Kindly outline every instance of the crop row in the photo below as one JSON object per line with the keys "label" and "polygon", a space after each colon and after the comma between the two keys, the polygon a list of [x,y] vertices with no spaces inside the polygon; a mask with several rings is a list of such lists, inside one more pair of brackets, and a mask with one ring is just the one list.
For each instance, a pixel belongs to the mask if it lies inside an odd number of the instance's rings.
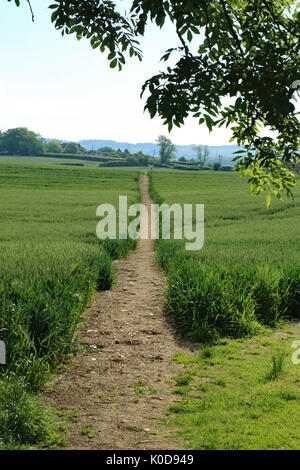
{"label": "crop row", "polygon": [[[158,261],[168,276],[167,309],[181,332],[204,342],[213,341],[223,336],[239,337],[251,335],[261,331],[264,326],[275,326],[280,319],[300,318],[300,271],[299,248],[299,221],[297,217],[297,207],[281,202],[268,214],[263,208],[264,200],[254,200],[255,211],[251,197],[236,175],[229,175],[227,180],[216,175],[207,178],[206,174],[183,176],[174,180],[174,172],[164,172],[163,178],[157,173],[153,173],[151,177],[152,196],[157,203],[192,202],[203,203],[207,201],[205,223],[205,239],[204,248],[198,252],[186,252],[184,241],[178,240],[158,240],[156,245]],[[223,193],[221,208],[217,206]],[[235,191],[240,195],[234,199]],[[286,231],[282,224],[283,220],[286,225]],[[293,238],[293,233],[298,234],[297,238]],[[265,233],[272,228],[273,232]]]}

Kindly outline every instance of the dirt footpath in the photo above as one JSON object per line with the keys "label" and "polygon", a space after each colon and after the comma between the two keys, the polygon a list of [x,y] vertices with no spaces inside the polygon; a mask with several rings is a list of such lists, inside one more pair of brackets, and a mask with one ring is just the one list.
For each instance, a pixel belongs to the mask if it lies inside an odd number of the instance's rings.
{"label": "dirt footpath", "polygon": [[[166,411],[169,405],[180,400],[173,394],[174,384],[172,378],[180,372],[181,366],[172,361],[172,357],[175,352],[182,350],[188,351],[187,347],[180,345],[165,318],[164,311],[165,302],[164,298],[165,280],[155,264],[155,254],[152,240],[139,240],[138,247],[127,259],[117,262],[117,282],[111,290],[97,293],[93,305],[84,315],[84,325],[80,332],[80,340],[86,351],[79,354],[67,364],[66,370],[49,385],[45,394],[48,402],[58,410],[58,414],[67,418],[69,429],[67,449],[105,449],[109,450],[132,449],[183,449],[183,443],[174,443],[172,431],[161,425],[161,419],[167,419]],[[149,206],[152,202],[149,195],[149,178],[142,175],[140,183],[143,203]]]}

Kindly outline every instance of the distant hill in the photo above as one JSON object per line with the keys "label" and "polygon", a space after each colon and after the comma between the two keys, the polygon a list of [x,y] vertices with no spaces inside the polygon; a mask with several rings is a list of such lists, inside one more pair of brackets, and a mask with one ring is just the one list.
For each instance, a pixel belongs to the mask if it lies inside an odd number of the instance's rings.
{"label": "distant hill", "polygon": [[[88,150],[97,150],[98,148],[107,146],[117,150],[118,149],[124,151],[126,148],[130,153],[135,153],[141,151],[145,154],[153,156],[158,156],[158,145],[153,143],[140,143],[134,144],[127,142],[119,142],[111,140],[80,140],[78,143]],[[210,153],[210,160],[215,161],[220,154],[223,158],[223,163],[230,162],[234,156],[234,152],[240,148],[236,145],[225,145],[223,146],[208,146]],[[176,145],[177,153],[177,159],[183,156],[188,159],[195,157],[196,155],[192,148],[196,144],[192,144],[188,145]]]}
{"label": "distant hill", "polygon": [[[130,153],[135,153],[141,151],[145,154],[158,157],[159,149],[158,144],[152,143],[137,143],[135,144],[127,142],[120,142],[112,140],[105,140],[93,139],[91,140],[79,140],[78,143],[87,150],[96,150],[101,147],[110,147],[116,150],[119,149],[123,152],[126,148]],[[240,146],[234,145],[225,145],[221,146],[208,146],[210,153],[209,161],[216,161],[220,154],[223,158],[223,164],[230,163],[234,156],[234,152],[238,150]],[[191,149],[197,144],[192,144],[188,145],[176,145],[177,153],[177,158],[184,157],[188,159],[195,158],[197,154]],[[61,143],[69,142],[68,141],[59,139],[52,139],[46,138],[45,141],[56,140]],[[201,143],[196,145],[202,145]]]}

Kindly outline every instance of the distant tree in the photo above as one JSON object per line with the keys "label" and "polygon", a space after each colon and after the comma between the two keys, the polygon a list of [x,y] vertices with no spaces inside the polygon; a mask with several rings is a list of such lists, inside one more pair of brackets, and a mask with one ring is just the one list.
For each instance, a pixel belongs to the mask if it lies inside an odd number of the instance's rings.
{"label": "distant tree", "polygon": [[2,149],[13,155],[39,155],[44,153],[44,145],[39,138],[38,134],[31,131],[26,128],[13,128],[15,129],[10,129],[4,132],[2,139]]}
{"label": "distant tree", "polygon": [[163,164],[164,163],[170,160],[175,157],[176,152],[176,148],[175,146],[170,139],[163,135],[160,135],[156,141],[158,143],[159,147],[159,152],[160,160]]}
{"label": "distant tree", "polygon": [[138,166],[139,164],[138,160],[135,158],[133,157],[135,156],[128,156],[126,159],[127,164],[130,166]]}
{"label": "distant tree", "polygon": [[105,155],[106,154],[116,153],[115,149],[112,148],[108,146],[106,146],[98,148],[96,153],[99,154]]}
{"label": "distant tree", "polygon": [[62,151],[62,146],[58,143],[60,142],[54,141],[48,141],[45,146],[45,150],[50,153],[61,153]]}
{"label": "distant tree", "polygon": [[178,161],[182,162],[186,162],[188,160],[183,156],[179,158]]}
{"label": "distant tree", "polygon": [[196,151],[196,156],[200,166],[203,167],[207,163],[210,154],[208,146],[207,145],[205,146],[196,146],[192,147],[192,149],[195,153]]}
{"label": "distant tree", "polygon": [[64,153],[77,154],[79,150],[77,144],[73,142],[69,142],[65,147],[64,149]]}
{"label": "distant tree", "polygon": [[220,171],[221,169],[221,163],[219,162],[214,162],[213,165],[213,170],[216,171]]}
{"label": "distant tree", "polygon": [[210,154],[210,153],[209,149],[207,145],[204,146],[203,159],[204,162],[203,167],[205,164],[209,160]]}
{"label": "distant tree", "polygon": [[223,162],[223,158],[222,155],[219,154],[218,157],[218,161],[222,167]]}
{"label": "distant tree", "polygon": [[192,148],[192,152],[193,150],[196,154],[197,161],[198,161],[200,166],[204,166],[202,164],[203,153],[203,149],[202,146],[195,146],[193,147]]}
{"label": "distant tree", "polygon": [[148,162],[149,156],[143,154],[143,152],[138,152],[135,154],[134,155],[137,160],[139,165],[142,166],[148,166]]}

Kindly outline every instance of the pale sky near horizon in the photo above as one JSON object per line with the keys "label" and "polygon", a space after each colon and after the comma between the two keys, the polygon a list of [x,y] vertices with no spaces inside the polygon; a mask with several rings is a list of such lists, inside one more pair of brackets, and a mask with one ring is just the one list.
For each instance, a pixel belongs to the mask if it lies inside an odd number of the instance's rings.
{"label": "pale sky near horizon", "polygon": [[[154,26],[150,27],[143,43],[144,59],[141,64],[136,58],[129,60],[121,72],[110,68],[106,53],[102,54],[97,50],[92,50],[87,40],[78,41],[74,35],[62,37],[60,32],[56,30],[50,20],[51,11],[47,8],[52,0],[31,0],[36,22],[31,22],[31,15],[26,1],[21,0],[21,5],[18,9],[13,2],[2,1],[0,8],[0,36],[1,40],[0,57],[1,68],[0,83],[0,129],[4,131],[9,128],[18,127],[26,127],[45,137],[77,141],[85,139],[109,139],[134,143],[141,142],[154,142],[158,135],[163,134],[168,135],[175,144],[192,144],[227,145],[231,134],[229,129],[219,129],[210,134],[204,125],[199,126],[197,119],[189,119],[181,129],[176,128],[169,134],[166,126],[157,118],[151,120],[147,112],[143,112],[144,100],[139,98],[142,84],[161,68],[159,60],[165,50],[178,42],[173,25],[168,26],[161,31]],[[124,5],[132,3],[125,0]]]}

